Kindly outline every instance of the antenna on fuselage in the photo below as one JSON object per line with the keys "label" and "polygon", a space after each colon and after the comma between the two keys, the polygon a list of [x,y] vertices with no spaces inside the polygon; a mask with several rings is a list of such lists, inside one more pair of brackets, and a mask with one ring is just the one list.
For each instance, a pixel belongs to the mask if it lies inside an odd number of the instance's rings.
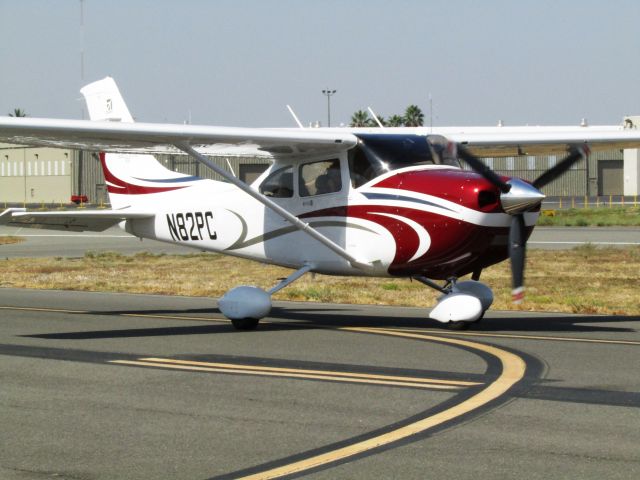
{"label": "antenna on fuselage", "polygon": [[229,168],[229,169],[234,177],[238,178],[229,160],[229,158],[225,158],[226,162]]}
{"label": "antenna on fuselage", "polygon": [[380,128],[383,129],[385,128],[375,113],[369,105],[368,110],[373,118]]}
{"label": "antenna on fuselage", "polygon": [[305,128],[293,110],[291,106],[287,104],[286,106],[290,113],[293,117],[299,128],[303,129]]}
{"label": "antenna on fuselage", "polygon": [[429,102],[430,122],[430,133],[433,133],[433,100],[432,95],[433,94],[429,93]]}

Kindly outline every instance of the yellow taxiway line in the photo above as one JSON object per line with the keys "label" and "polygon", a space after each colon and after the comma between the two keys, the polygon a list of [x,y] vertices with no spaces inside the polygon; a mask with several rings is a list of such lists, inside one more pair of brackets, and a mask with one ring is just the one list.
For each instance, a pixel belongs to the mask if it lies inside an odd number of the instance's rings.
{"label": "yellow taxiway line", "polygon": [[144,366],[193,371],[242,374],[278,377],[325,380],[344,382],[422,388],[444,390],[458,390],[462,388],[481,385],[481,383],[474,382],[401,376],[392,376],[373,374],[363,374],[347,372],[301,369],[283,368],[236,364],[192,361],[151,357],[134,360],[113,360],[108,363],[139,366]]}
{"label": "yellow taxiway line", "polygon": [[28,311],[42,312],[61,313],[86,314],[91,312],[88,311],[63,309],[44,308],[30,307],[2,306],[0,306],[0,310],[5,310]]}
{"label": "yellow taxiway line", "polygon": [[128,317],[141,318],[164,319],[172,320],[195,321],[218,322],[227,323],[231,321],[225,318],[205,317],[194,317],[175,315],[146,314],[122,313],[121,312],[120,316]]}
{"label": "yellow taxiway line", "polygon": [[458,404],[443,411],[383,434],[328,452],[241,478],[255,480],[270,479],[295,474],[354,456],[389,444],[423,432],[475,410],[498,398],[505,393],[516,383],[524,377],[526,365],[523,359],[514,354],[498,348],[470,341],[411,333],[398,332],[390,330],[367,328],[345,328],[341,330],[387,335],[413,339],[431,341],[469,348],[489,354],[498,358],[502,366],[502,372],[499,377],[476,394]]}
{"label": "yellow taxiway line", "polygon": [[[228,323],[230,322],[227,318],[204,317],[195,317],[175,315],[147,314],[125,313],[119,313],[115,314],[109,314],[114,316],[159,319],[194,321],[219,322]],[[59,309],[49,308],[27,307],[5,306],[0,306],[0,310],[30,311],[39,312],[82,314],[109,313],[107,312],[98,312],[86,310]]]}
{"label": "yellow taxiway line", "polygon": [[[640,346],[640,341],[622,340],[594,339],[572,337],[554,336],[528,335],[511,334],[489,333],[476,332],[472,331],[465,332],[461,332],[442,330],[426,330],[428,333],[448,335],[458,336],[477,337],[504,338],[512,339],[539,340],[582,343],[601,344],[626,345],[633,345]],[[414,329],[389,329],[395,331],[421,333],[425,333],[425,330]]]}

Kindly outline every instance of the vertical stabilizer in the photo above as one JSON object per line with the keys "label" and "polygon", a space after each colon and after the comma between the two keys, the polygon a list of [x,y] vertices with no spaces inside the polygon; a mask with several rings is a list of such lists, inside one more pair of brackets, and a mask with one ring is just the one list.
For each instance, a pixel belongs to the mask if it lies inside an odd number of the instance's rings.
{"label": "vertical stabilizer", "polygon": [[132,123],[133,119],[126,105],[114,80],[110,76],[87,85],[80,90],[85,99],[90,119],[95,120],[119,121],[121,122]]}
{"label": "vertical stabilizer", "polygon": [[[158,162],[152,154],[112,153],[101,153],[100,156],[110,201],[112,208],[117,209],[133,206],[137,207],[153,205],[157,205],[159,195],[164,198],[169,194],[173,194],[198,182],[200,178],[171,171]],[[133,119],[127,107],[113,78],[107,77],[81,88],[81,92],[85,99],[91,121],[106,121],[132,123]]]}

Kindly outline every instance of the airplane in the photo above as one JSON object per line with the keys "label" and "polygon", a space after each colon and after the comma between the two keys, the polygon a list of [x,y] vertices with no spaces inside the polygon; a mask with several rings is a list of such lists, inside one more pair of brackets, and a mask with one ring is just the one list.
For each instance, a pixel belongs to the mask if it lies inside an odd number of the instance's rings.
{"label": "airplane", "polygon": [[[535,225],[545,195],[540,190],[594,150],[640,147],[640,132],[621,126],[542,127],[354,128],[247,128],[141,123],[135,123],[113,78],[107,77],[81,88],[91,120],[73,120],[0,117],[0,141],[23,145],[75,148],[99,152],[112,209],[33,212],[11,207],[0,214],[0,225],[78,231],[102,231],[117,224],[132,235],[287,267],[294,272],[267,291],[254,286],[237,286],[219,298],[218,309],[239,330],[252,330],[271,311],[271,296],[309,272],[332,275],[406,278],[416,280],[442,293],[428,316],[452,329],[462,329],[481,319],[494,301],[491,288],[479,280],[483,269],[509,258],[511,262],[513,302],[523,300],[526,243]],[[564,158],[533,182],[497,175],[479,158],[539,154],[567,154]],[[266,157],[273,163],[249,186],[209,159],[206,155]],[[210,180],[171,171],[156,161],[153,153],[185,153],[219,174],[225,181]],[[471,273],[471,280],[458,280]]]}

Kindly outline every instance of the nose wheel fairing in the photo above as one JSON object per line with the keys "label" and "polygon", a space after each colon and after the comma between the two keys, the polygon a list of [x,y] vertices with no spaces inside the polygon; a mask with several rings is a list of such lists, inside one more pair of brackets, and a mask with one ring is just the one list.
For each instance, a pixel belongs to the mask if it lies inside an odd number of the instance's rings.
{"label": "nose wheel fairing", "polygon": [[469,324],[479,321],[492,304],[494,299],[493,292],[487,285],[475,280],[469,280],[460,282],[454,277],[449,278],[443,287],[423,276],[412,276],[412,278],[442,293],[434,307],[429,314],[430,318],[454,328],[459,329],[466,328]]}

